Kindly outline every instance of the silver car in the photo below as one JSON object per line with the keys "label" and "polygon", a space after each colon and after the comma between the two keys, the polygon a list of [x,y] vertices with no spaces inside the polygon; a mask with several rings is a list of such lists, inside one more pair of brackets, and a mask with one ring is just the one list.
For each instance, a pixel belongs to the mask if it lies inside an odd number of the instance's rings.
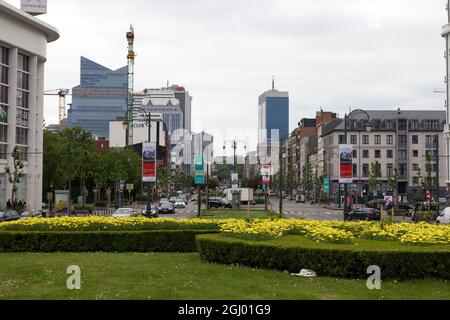
{"label": "silver car", "polygon": [[135,216],[137,215],[134,209],[130,208],[118,208],[112,215],[112,217],[130,217]]}

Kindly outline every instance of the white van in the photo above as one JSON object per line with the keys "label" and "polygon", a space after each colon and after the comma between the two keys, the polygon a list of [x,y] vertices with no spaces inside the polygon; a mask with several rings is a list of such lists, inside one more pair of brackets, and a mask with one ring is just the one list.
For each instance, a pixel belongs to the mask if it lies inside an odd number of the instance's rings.
{"label": "white van", "polygon": [[440,216],[436,219],[437,224],[450,224],[450,207],[446,207],[448,208],[444,209]]}

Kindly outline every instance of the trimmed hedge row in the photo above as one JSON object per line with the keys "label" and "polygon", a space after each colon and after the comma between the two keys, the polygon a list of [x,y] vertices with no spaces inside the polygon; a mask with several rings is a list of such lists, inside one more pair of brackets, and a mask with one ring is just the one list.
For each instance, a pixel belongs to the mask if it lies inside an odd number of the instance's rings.
{"label": "trimmed hedge row", "polygon": [[200,235],[196,237],[197,249],[202,259],[211,262],[226,264],[236,264],[259,268],[275,269],[282,271],[286,270],[297,273],[302,269],[312,269],[320,276],[327,276],[354,279],[366,279],[370,276],[366,273],[369,266],[376,265],[380,267],[382,279],[391,279],[406,280],[430,277],[446,279],[450,279],[450,251],[436,250],[416,250],[406,247],[401,250],[376,249],[361,248],[347,249],[339,248],[339,244],[329,245],[328,248],[303,245],[296,246],[234,239],[218,234],[211,235]]}
{"label": "trimmed hedge row", "polygon": [[196,252],[195,237],[198,234],[210,233],[215,231],[187,230],[153,230],[146,231],[76,232],[36,232],[4,231],[0,232],[0,252]]}

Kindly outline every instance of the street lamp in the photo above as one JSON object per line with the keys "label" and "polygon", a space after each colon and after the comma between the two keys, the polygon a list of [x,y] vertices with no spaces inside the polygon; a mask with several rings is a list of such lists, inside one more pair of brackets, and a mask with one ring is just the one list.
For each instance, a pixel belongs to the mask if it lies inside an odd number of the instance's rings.
{"label": "street lamp", "polygon": [[[349,115],[345,114],[345,125],[344,123],[345,129],[345,136],[344,140],[346,145],[348,142],[348,137],[347,139],[348,131],[348,120],[359,119],[364,118],[366,121],[365,125],[366,124],[365,128],[368,133],[372,132],[372,128],[370,122],[370,118],[369,114],[365,111],[361,109],[357,109],[347,114]],[[344,185],[344,194],[345,198],[344,203],[344,219],[347,220],[348,214],[350,210],[351,212],[351,202],[349,208],[349,203],[347,202],[348,196],[348,185],[346,182]],[[356,128],[351,128],[354,129]]]}

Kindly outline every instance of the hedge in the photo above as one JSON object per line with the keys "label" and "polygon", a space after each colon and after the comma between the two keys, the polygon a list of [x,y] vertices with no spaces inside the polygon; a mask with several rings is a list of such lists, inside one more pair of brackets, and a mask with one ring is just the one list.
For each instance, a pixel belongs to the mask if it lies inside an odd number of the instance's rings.
{"label": "hedge", "polygon": [[215,231],[187,230],[153,230],[151,231],[129,231],[75,232],[54,232],[44,231],[34,232],[12,231],[0,231],[0,252],[196,252],[195,238],[196,234],[210,233]]}
{"label": "hedge", "polygon": [[305,238],[297,236],[285,237],[291,239],[291,243],[287,245],[287,240],[281,241],[277,240],[260,242],[230,238],[220,234],[213,234],[209,235],[198,235],[196,239],[197,249],[202,259],[215,263],[244,265],[251,267],[272,269],[297,273],[302,269],[312,269],[320,276],[327,276],[354,279],[366,279],[370,276],[366,273],[369,266],[376,265],[380,267],[382,279],[390,279],[405,280],[430,277],[446,279],[450,279],[450,248],[439,246],[433,248],[402,245],[391,242],[380,243],[380,247],[374,246],[374,241],[366,247],[362,245],[320,244]]}

